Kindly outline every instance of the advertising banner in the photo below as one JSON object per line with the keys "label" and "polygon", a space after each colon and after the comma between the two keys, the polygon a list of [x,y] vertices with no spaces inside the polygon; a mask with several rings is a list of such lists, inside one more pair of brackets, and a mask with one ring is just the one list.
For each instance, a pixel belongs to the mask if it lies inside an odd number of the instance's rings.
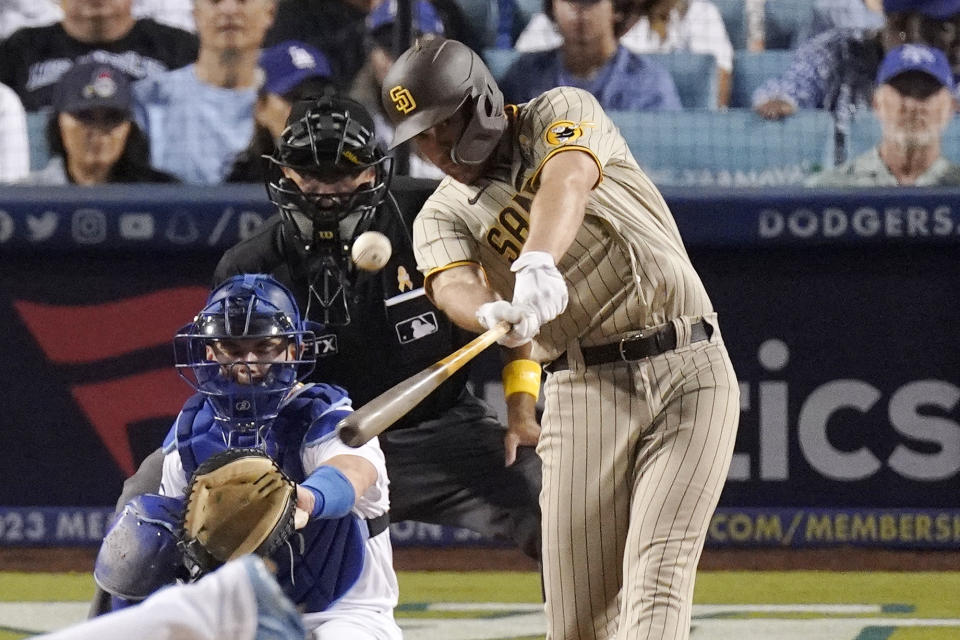
{"label": "advertising banner", "polygon": [[[724,546],[816,546],[829,544],[953,548],[960,542],[960,332],[954,319],[960,306],[960,192],[919,190],[840,194],[738,191],[666,193],[692,258],[711,295],[742,388],[741,423],[733,463],[707,543]],[[125,479],[160,442],[190,390],[173,369],[171,337],[200,308],[221,251],[254,232],[272,210],[259,188],[141,188],[104,190],[11,188],[0,191],[0,340],[1,448],[5,482],[0,488],[0,544],[86,544],[97,538]],[[486,544],[468,532],[398,522],[393,525],[398,544]],[[502,409],[498,359],[492,351],[477,362],[472,375],[476,390]],[[429,183],[400,184],[400,199],[414,204],[428,193]]]}

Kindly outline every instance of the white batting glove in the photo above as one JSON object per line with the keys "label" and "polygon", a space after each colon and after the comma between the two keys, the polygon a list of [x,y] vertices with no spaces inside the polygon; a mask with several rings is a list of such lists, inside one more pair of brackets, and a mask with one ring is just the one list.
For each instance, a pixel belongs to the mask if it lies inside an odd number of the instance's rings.
{"label": "white batting glove", "polygon": [[536,312],[539,326],[552,320],[562,313],[568,304],[568,292],[567,285],[562,275],[556,267],[553,257],[550,253],[542,251],[523,252],[513,263],[511,269],[516,275],[513,300],[514,305],[529,306]]}
{"label": "white batting glove", "polygon": [[477,320],[487,330],[502,321],[510,323],[512,327],[511,331],[500,338],[497,342],[502,345],[511,348],[517,347],[527,343],[537,334],[540,326],[535,312],[532,308],[518,306],[504,300],[486,303],[478,307],[476,314]]}

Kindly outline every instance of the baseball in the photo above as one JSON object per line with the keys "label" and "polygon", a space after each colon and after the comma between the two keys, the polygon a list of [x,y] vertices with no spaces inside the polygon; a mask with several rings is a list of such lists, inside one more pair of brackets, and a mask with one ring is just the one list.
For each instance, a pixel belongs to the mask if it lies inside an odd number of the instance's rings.
{"label": "baseball", "polygon": [[375,231],[366,231],[358,236],[352,245],[351,258],[358,268],[367,271],[376,271],[384,267],[390,258],[392,251],[390,240],[382,233]]}

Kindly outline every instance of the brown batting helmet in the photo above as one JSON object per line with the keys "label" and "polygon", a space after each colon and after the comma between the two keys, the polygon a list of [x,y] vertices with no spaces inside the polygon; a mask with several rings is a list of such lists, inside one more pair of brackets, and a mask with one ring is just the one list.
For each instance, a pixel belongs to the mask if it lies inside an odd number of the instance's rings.
{"label": "brown batting helmet", "polygon": [[458,141],[451,152],[452,160],[460,164],[479,164],[485,161],[495,149],[507,125],[503,96],[492,75],[480,57],[471,49],[459,41],[437,37],[427,37],[419,40],[396,60],[384,79],[381,98],[385,110],[396,129],[391,149],[449,118],[470,101],[472,105],[470,116]]}

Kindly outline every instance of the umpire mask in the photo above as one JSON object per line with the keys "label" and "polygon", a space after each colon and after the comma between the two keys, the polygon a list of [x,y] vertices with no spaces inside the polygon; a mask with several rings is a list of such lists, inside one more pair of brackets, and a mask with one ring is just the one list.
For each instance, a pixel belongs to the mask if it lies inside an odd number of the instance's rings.
{"label": "umpire mask", "polygon": [[[305,261],[306,274],[311,281],[311,295],[306,315],[326,324],[346,324],[350,321],[346,297],[350,284],[351,264],[348,258],[351,238],[344,238],[343,222],[348,216],[353,223],[352,236],[368,228],[376,211],[387,196],[392,170],[392,161],[377,144],[373,119],[361,104],[340,96],[333,95],[303,100],[295,104],[274,153],[266,158],[270,164],[267,186],[270,199],[277,206],[288,233]],[[323,310],[317,314],[316,304]]]}

